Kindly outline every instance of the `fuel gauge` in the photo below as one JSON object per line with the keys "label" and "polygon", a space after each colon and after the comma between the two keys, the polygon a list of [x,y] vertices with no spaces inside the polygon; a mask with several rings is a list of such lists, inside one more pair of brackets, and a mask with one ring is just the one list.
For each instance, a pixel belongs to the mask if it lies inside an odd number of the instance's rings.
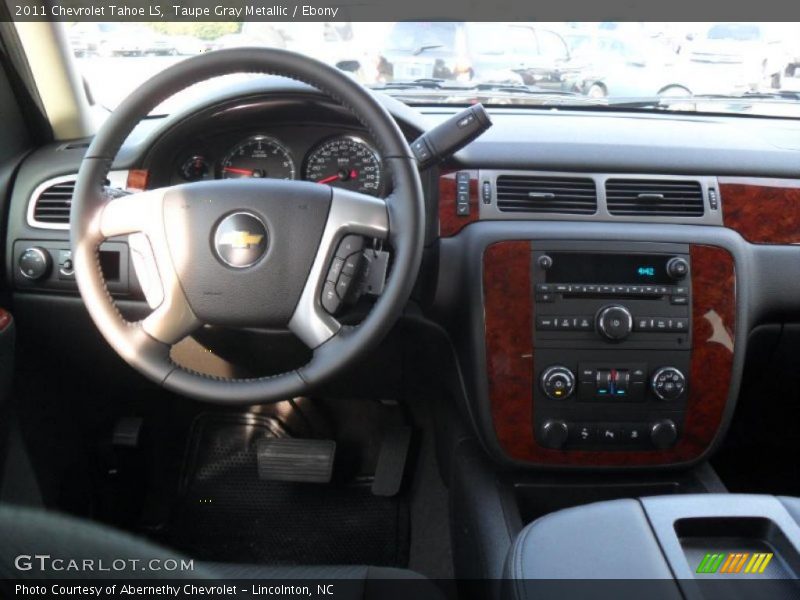
{"label": "fuel gauge", "polygon": [[181,176],[188,181],[196,181],[206,178],[210,171],[210,166],[204,157],[196,154],[184,162],[180,170]]}

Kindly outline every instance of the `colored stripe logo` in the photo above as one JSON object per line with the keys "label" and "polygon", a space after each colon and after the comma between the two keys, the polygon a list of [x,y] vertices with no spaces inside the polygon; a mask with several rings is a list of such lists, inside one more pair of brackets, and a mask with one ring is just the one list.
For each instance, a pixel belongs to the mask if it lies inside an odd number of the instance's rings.
{"label": "colored stripe logo", "polygon": [[695,573],[704,574],[760,574],[764,572],[773,557],[773,553],[749,553],[736,552],[732,553],[706,553],[697,568]]}

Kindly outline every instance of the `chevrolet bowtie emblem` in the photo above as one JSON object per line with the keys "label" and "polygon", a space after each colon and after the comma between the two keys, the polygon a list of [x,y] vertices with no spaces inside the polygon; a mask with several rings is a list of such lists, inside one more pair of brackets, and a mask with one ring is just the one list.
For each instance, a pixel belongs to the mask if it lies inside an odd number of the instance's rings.
{"label": "chevrolet bowtie emblem", "polygon": [[239,211],[227,215],[218,224],[214,233],[213,248],[218,258],[228,266],[236,268],[245,268],[256,264],[266,255],[269,235],[268,231],[263,221],[255,214],[245,211]]}
{"label": "chevrolet bowtie emblem", "polygon": [[247,249],[253,246],[257,246],[265,236],[261,234],[254,234],[247,231],[226,231],[220,237],[218,243],[221,245],[225,245],[230,246],[235,249]]}

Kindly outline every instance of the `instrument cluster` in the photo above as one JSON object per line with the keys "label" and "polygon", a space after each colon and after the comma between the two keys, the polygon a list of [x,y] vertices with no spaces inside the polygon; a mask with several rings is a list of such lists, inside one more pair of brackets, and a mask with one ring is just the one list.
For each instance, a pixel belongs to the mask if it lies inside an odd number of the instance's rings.
{"label": "instrument cluster", "polygon": [[267,131],[245,134],[224,146],[224,150],[217,152],[214,144],[197,144],[206,147],[183,152],[179,159],[172,182],[187,182],[218,178],[257,178],[300,179],[347,189],[375,196],[383,196],[385,189],[385,176],[381,158],[371,143],[358,134],[336,132],[310,142],[302,139],[307,137],[307,131],[296,137],[289,132],[280,133]]}

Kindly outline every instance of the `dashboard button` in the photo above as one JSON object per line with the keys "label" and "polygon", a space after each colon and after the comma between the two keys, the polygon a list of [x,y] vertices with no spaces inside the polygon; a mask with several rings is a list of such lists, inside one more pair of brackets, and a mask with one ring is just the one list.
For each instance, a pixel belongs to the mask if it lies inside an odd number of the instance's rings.
{"label": "dashboard button", "polygon": [[687,305],[688,303],[688,297],[686,296],[671,296],[670,301],[671,304],[676,305]]}
{"label": "dashboard button", "polygon": [[579,423],[571,426],[569,430],[571,441],[577,444],[592,444],[596,441],[597,431],[596,425],[584,423]]}
{"label": "dashboard button", "polygon": [[548,331],[555,329],[555,323],[556,319],[554,317],[546,316],[538,316],[537,319],[536,326],[537,330]]}
{"label": "dashboard button", "polygon": [[615,426],[603,425],[598,427],[597,434],[599,442],[606,444],[614,444],[619,443],[621,435],[621,431],[619,427]]}

